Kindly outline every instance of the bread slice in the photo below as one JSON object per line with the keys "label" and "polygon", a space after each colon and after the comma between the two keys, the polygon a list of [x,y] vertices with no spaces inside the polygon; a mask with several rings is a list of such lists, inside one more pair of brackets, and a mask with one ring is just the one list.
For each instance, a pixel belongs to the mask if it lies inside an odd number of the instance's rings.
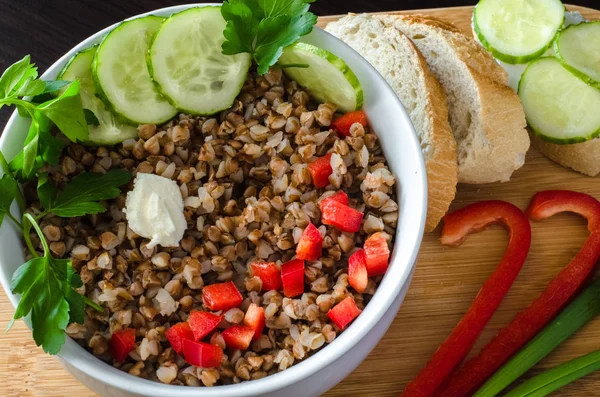
{"label": "bread slice", "polygon": [[338,21],[328,24],[326,30],[346,42],[372,64],[391,86],[408,112],[420,140],[426,165],[428,181],[428,210],[426,224],[426,231],[433,230],[448,210],[456,192],[457,176],[456,144],[449,125],[446,97],[441,87],[429,69],[425,60],[418,50],[410,40],[395,28],[387,27],[377,19],[365,15],[349,15]]}
{"label": "bread slice", "polygon": [[393,15],[379,15],[375,17],[386,25],[394,27],[412,39],[427,61],[433,73],[437,77],[445,91],[448,99],[449,119],[457,144],[458,162],[458,182],[477,184],[508,181],[514,171],[523,165],[530,142],[526,129],[525,117],[519,98],[511,88],[507,86],[507,74],[481,46],[472,39],[458,32],[451,24],[427,16]]}
{"label": "bread slice", "polygon": [[532,135],[532,143],[535,148],[550,159],[565,167],[567,167],[589,176],[597,176],[600,172],[600,144],[600,139],[594,139],[581,143],[560,145],[545,141],[538,136]]}

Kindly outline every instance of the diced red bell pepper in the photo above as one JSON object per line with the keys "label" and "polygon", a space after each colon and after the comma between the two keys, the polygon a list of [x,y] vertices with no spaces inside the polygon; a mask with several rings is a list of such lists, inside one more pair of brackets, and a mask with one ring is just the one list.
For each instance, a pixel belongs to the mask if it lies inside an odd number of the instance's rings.
{"label": "diced red bell pepper", "polygon": [[345,192],[340,190],[334,194],[320,201],[319,204],[320,211],[323,212],[325,205],[328,201],[336,201],[346,206],[349,206],[349,200],[348,196]]}
{"label": "diced red bell pepper", "polygon": [[251,276],[254,276],[260,278],[262,282],[262,291],[277,290],[282,290],[281,271],[277,265],[272,262],[258,261],[250,264]]}
{"label": "diced red bell pepper", "polygon": [[354,209],[335,200],[327,199],[321,202],[321,206],[322,222],[327,225],[333,226],[342,231],[347,232],[358,232],[360,229],[362,220],[364,214]]}
{"label": "diced red bell pepper", "polygon": [[337,201],[344,205],[348,206],[349,204],[349,200],[348,195],[343,191],[341,190],[339,191],[323,200],[323,201],[328,200],[332,200]]}
{"label": "diced red bell pepper", "polygon": [[495,271],[488,278],[475,298],[470,308],[450,335],[441,345],[422,371],[406,387],[402,396],[406,397],[420,396],[418,397],[441,396],[439,388],[451,378],[451,373],[463,360],[510,288],[521,269],[529,250],[531,239],[531,229],[528,219],[520,209],[509,203],[501,201],[483,201],[445,215],[441,241],[445,245],[460,245],[467,235],[483,229],[493,223],[500,223],[508,229],[510,237],[506,251]]}
{"label": "diced red bell pepper", "polygon": [[354,253],[349,257],[348,264],[348,281],[351,286],[359,293],[363,293],[366,289],[368,284],[368,276],[366,264],[366,258],[364,249],[360,249]]}
{"label": "diced red bell pepper", "polygon": [[202,339],[215,330],[222,320],[223,316],[214,314],[214,313],[202,311],[192,311],[189,316],[188,321],[190,325],[191,330],[193,334],[193,340],[198,341]]}
{"label": "diced red bell pepper", "polygon": [[377,232],[367,238],[364,244],[366,262],[366,266],[369,277],[385,274],[389,264],[390,253],[386,239],[381,233]]}
{"label": "diced red bell pepper", "polygon": [[321,188],[326,187],[329,183],[329,176],[332,174],[333,170],[330,163],[331,157],[331,153],[328,153],[324,156],[319,158],[308,165],[309,172],[311,173],[314,187]]}
{"label": "diced red bell pepper", "polygon": [[284,295],[289,298],[297,296],[304,292],[304,261],[299,259],[295,259],[283,264],[281,268],[281,272],[282,278]]}
{"label": "diced red bell pepper", "polygon": [[259,339],[262,334],[263,330],[265,326],[265,311],[263,307],[259,306],[254,303],[251,303],[248,308],[245,315],[244,320],[244,325],[251,327],[254,331],[253,341]]}
{"label": "diced red bell pepper", "polygon": [[124,361],[128,356],[133,349],[135,345],[136,336],[136,332],[134,328],[122,329],[124,330],[115,331],[112,335],[110,343],[110,350],[113,357],[115,361],[120,362]]}
{"label": "diced red bell pepper", "polygon": [[544,191],[536,194],[532,199],[526,212],[532,220],[541,220],[561,212],[574,212],[588,219],[590,235],[578,253],[563,270],[559,272],[542,293],[526,308],[515,316],[511,323],[499,331],[492,341],[485,346],[476,357],[470,360],[451,376],[449,380],[436,394],[442,396],[463,396],[472,394],[511,357],[553,319],[589,279],[593,272],[600,257],[600,202],[593,197],[586,194],[570,191]]}
{"label": "diced red bell pepper", "polygon": [[328,311],[327,315],[332,322],[339,328],[343,330],[350,323],[361,313],[361,310],[357,307],[353,298],[349,296],[343,300]]}
{"label": "diced red bell pepper", "polygon": [[179,354],[182,354],[183,350],[183,341],[187,339],[190,340],[194,340],[194,335],[190,326],[188,322],[181,322],[176,324],[175,324],[168,329],[165,334],[173,350]]}
{"label": "diced red bell pepper", "polygon": [[222,310],[227,310],[238,306],[242,303],[243,298],[239,291],[233,282],[230,282],[208,285],[203,288],[203,297],[202,297],[204,305],[210,309],[215,311]]}
{"label": "diced red bell pepper", "polygon": [[304,260],[318,260],[321,256],[322,247],[323,239],[318,229],[310,222],[304,230],[299,240],[298,244],[296,248],[296,258]]}
{"label": "diced red bell pepper", "polygon": [[202,342],[198,342],[186,339],[183,346],[184,360],[189,364],[203,368],[218,368],[221,364],[223,354],[223,350],[218,346]]}
{"label": "diced red bell pepper", "polygon": [[350,130],[351,126],[355,123],[360,123],[363,127],[367,125],[366,117],[363,111],[359,110],[357,111],[349,112],[338,118],[332,121],[331,125],[337,132],[345,137],[350,135]]}
{"label": "diced red bell pepper", "polygon": [[255,332],[253,328],[249,326],[244,326],[236,325],[228,328],[223,331],[222,335],[228,348],[238,350],[247,350],[254,336]]}

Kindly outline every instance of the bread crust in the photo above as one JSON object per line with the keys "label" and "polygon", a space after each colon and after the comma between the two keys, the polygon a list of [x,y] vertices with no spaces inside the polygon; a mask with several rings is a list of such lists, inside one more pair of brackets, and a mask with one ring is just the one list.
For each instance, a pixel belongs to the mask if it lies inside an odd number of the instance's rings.
{"label": "bread crust", "polygon": [[[517,94],[506,85],[508,81],[507,73],[476,41],[459,32],[453,25],[435,18],[419,15],[378,15],[377,18],[412,37],[417,47],[424,45],[414,32],[409,32],[410,27],[414,25],[423,33],[434,35],[452,49],[453,59],[459,63],[462,75],[468,77],[473,104],[470,112],[467,135],[457,120],[464,119],[464,114],[450,105],[450,121],[458,146],[459,182],[473,184],[479,184],[508,181],[513,172],[524,164],[525,154],[529,147],[530,143],[526,128],[525,116]],[[453,83],[455,87],[464,82],[445,81],[440,74],[444,69],[431,67],[448,95]],[[448,61],[443,67],[452,67]]]}
{"label": "bread crust", "polygon": [[576,171],[589,176],[597,176],[600,172],[600,144],[600,139],[594,139],[581,143],[561,145],[545,141],[538,136],[531,134],[532,145],[540,152],[555,162],[565,167],[570,168]]}
{"label": "bread crust", "polygon": [[[418,128],[424,129],[428,126],[428,131],[417,131],[419,137],[427,142],[424,156],[428,180],[428,207],[425,231],[433,231],[447,211],[455,196],[458,174],[456,143],[448,122],[448,107],[445,93],[430,69],[425,59],[411,40],[402,33],[391,27],[387,27],[375,18],[365,15],[350,14],[338,21],[330,23],[325,29],[344,40],[375,66],[401,98],[406,96],[407,86],[397,84],[401,71],[391,71],[389,65],[371,57],[387,56],[399,46],[396,53],[402,68],[412,68],[414,73],[406,73],[416,77],[415,84],[421,87],[424,107],[421,117],[428,117],[429,123],[419,123],[419,120],[413,120],[413,124]],[[376,34],[379,40],[385,40],[381,48],[368,45],[374,38],[369,38],[368,33]],[[411,118],[416,116],[409,110]],[[406,108],[411,103],[404,103]]]}
{"label": "bread crust", "polygon": [[474,141],[480,146],[473,147],[471,154],[478,157],[472,160],[473,164],[487,163],[485,167],[474,166],[464,167],[459,172],[459,180],[464,183],[475,184],[484,184],[494,182],[508,182],[513,172],[524,164],[526,153],[530,145],[530,140],[525,128],[526,121],[523,109],[519,98],[510,87],[483,77],[478,72],[471,70],[480,98],[482,127],[481,129],[486,139]]}
{"label": "bread crust", "polygon": [[434,230],[448,210],[451,203],[455,197],[458,180],[458,167],[456,142],[448,121],[448,107],[446,95],[441,85],[430,70],[424,57],[413,43],[407,38],[418,57],[419,63],[423,69],[428,100],[428,113],[431,120],[431,135],[434,152],[425,162],[428,181],[428,208],[426,226],[426,231]]}

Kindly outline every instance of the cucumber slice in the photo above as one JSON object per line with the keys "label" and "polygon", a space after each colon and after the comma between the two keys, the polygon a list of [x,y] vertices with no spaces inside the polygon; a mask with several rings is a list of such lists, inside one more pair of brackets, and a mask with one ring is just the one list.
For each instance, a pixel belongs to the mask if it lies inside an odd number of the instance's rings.
{"label": "cucumber slice", "polygon": [[600,135],[600,90],[588,85],[563,67],[559,61],[551,57],[544,57],[532,62],[528,66],[521,79],[518,92],[523,105],[529,126],[533,131],[544,139],[559,144],[566,144],[586,141]]}
{"label": "cucumber slice", "polygon": [[161,26],[163,18],[155,16],[149,16],[126,21],[109,33],[102,41],[95,55],[93,67],[93,74],[98,94],[113,111],[127,120],[137,124],[162,124],[177,115],[177,109],[170,104],[158,91],[152,82],[146,63],[146,56],[152,36]]}
{"label": "cucumber slice", "polygon": [[554,45],[555,53],[557,57],[565,67],[589,84],[593,85],[600,89],[600,21],[593,21],[571,26],[560,32]]}
{"label": "cucumber slice", "polygon": [[127,139],[138,137],[138,131],[134,126],[123,124],[105,105],[100,99],[96,97],[95,92],[91,69],[92,64],[97,47],[95,46],[79,52],[72,58],[59,74],[58,79],[72,81],[79,79],[80,83],[80,95],[83,107],[92,111],[98,120],[99,126],[89,125],[89,142],[85,142],[86,144],[97,145],[113,145],[121,142]]}
{"label": "cucumber slice", "polygon": [[555,36],[563,24],[565,9],[560,0],[481,0],[476,6],[473,16],[473,28],[481,44],[498,59],[504,62],[512,64],[525,63],[542,55],[552,43]]}
{"label": "cucumber slice", "polygon": [[289,77],[308,90],[312,97],[322,102],[327,101],[334,103],[344,112],[354,111],[363,107],[363,92],[359,80],[349,67],[343,60],[326,50],[304,43],[299,42],[285,48],[278,62],[280,66],[301,64],[310,66],[308,68],[298,67],[286,67],[283,72]]}
{"label": "cucumber slice", "polygon": [[251,58],[249,54],[223,55],[221,46],[225,39],[223,35],[226,23],[221,14],[220,7],[206,6],[204,7],[192,8],[173,15],[165,21],[153,40],[148,57],[148,65],[155,83],[159,89],[176,107],[190,114],[203,115],[210,115],[231,107],[246,79],[251,65]]}

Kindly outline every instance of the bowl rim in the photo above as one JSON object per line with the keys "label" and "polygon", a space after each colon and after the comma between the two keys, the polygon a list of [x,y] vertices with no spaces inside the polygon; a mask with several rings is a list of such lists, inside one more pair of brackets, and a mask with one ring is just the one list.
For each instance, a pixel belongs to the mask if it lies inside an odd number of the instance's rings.
{"label": "bowl rim", "polygon": [[[316,35],[323,34],[333,37],[340,46],[345,46],[356,55],[357,61],[376,75],[375,79],[381,79],[385,88],[392,93],[402,111],[400,115],[412,134],[406,134],[406,139],[410,141],[410,149],[417,152],[416,172],[420,175],[419,186],[410,186],[411,193],[416,196],[414,212],[418,217],[418,224],[414,225],[415,232],[408,244],[413,249],[403,262],[399,260],[395,245],[392,254],[390,270],[397,270],[393,272],[388,271],[370,302],[360,315],[362,321],[353,323],[332,342],[310,357],[285,370],[258,380],[248,381],[238,384],[199,388],[166,384],[136,377],[113,367],[94,356],[68,337],[61,351],[57,356],[86,375],[105,385],[119,390],[147,395],[162,395],[166,397],[220,397],[224,395],[231,397],[266,394],[282,389],[309,377],[327,366],[332,364],[358,344],[385,314],[410,278],[414,268],[424,231],[427,203],[427,182],[424,162],[419,143],[414,127],[403,106],[384,79],[363,57],[340,40],[321,29],[315,26]],[[86,38],[53,63],[41,76],[46,78],[59,73],[62,65],[76,53],[98,42],[106,34],[123,22],[117,22]],[[166,7],[135,15],[123,21],[150,15],[169,15],[193,7],[218,6],[222,3],[192,3]],[[15,110],[9,119],[0,138],[0,149],[4,146],[8,136],[18,123],[18,112]],[[0,282],[3,286],[9,300],[15,308],[20,299],[9,290],[10,279],[0,270]],[[30,329],[31,324],[28,318],[24,321]],[[400,269],[401,262],[408,264]]]}

